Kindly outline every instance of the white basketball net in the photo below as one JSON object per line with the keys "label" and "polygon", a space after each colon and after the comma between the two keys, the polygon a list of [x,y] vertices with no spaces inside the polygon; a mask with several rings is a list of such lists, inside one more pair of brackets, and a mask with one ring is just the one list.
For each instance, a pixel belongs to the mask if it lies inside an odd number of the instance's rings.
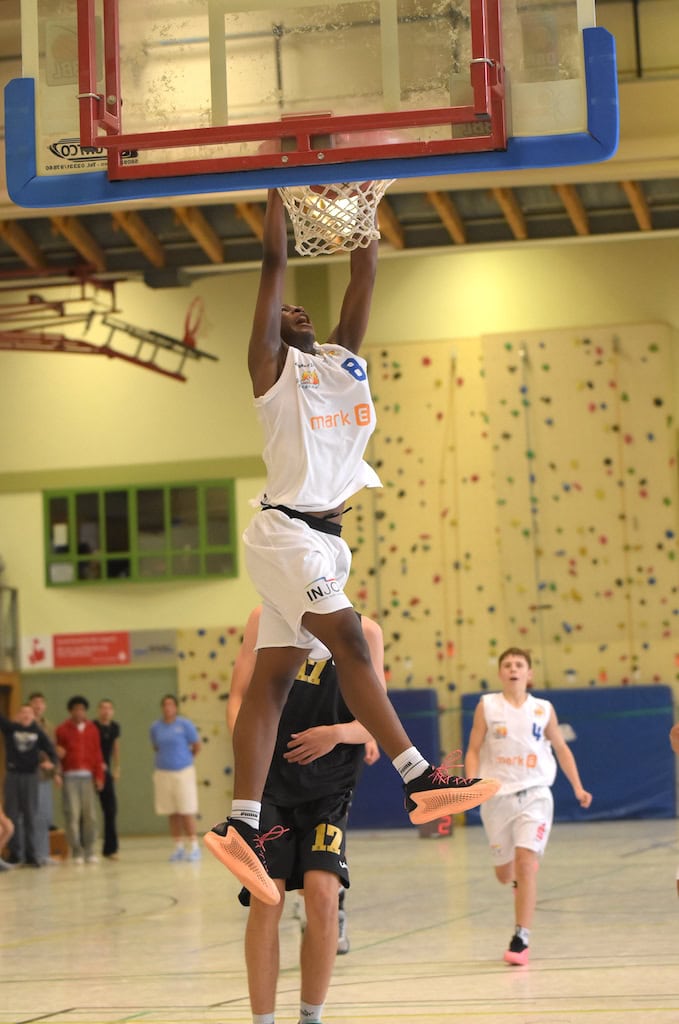
{"label": "white basketball net", "polygon": [[395,179],[376,181],[334,183],[321,186],[304,186],[282,187],[278,190],[290,217],[294,230],[296,251],[303,256],[314,256],[367,247],[371,241],[381,238],[376,223],[376,209],[387,189]]}

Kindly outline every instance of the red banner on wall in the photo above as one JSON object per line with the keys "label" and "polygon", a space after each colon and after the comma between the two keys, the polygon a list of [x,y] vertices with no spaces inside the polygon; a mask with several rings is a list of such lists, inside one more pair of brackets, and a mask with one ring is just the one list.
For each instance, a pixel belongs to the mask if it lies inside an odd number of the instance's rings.
{"label": "red banner on wall", "polygon": [[130,661],[130,638],[128,632],[103,632],[95,633],[58,634],[53,636],[53,668],[59,668],[116,665],[127,665]]}

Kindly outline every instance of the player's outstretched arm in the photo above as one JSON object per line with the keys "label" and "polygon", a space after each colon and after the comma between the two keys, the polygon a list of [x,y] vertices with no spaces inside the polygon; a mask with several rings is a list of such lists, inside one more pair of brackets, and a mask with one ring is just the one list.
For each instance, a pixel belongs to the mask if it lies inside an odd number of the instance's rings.
{"label": "player's outstretched arm", "polygon": [[278,378],[283,366],[286,347],[281,337],[281,310],[287,263],[287,231],[283,203],[276,189],[271,189],[268,193],[263,239],[263,253],[259,285],[248,352],[248,365],[255,397],[265,394]]}
{"label": "player's outstretched arm", "polygon": [[583,808],[588,808],[592,802],[592,794],[585,790],[582,784],[574,756],[564,738],[557,719],[556,713],[552,708],[552,713],[544,734],[551,744],[559,765],[571,784],[576,799]]}
{"label": "player's outstretched arm", "polygon": [[669,735],[671,747],[674,752],[679,755],[679,722],[672,727]]}
{"label": "player's outstretched arm", "polygon": [[367,330],[377,269],[378,243],[375,239],[367,248],[359,248],[351,252],[350,271],[350,280],[345,293],[338,324],[330,335],[329,341],[339,344],[353,352],[358,353]]}
{"label": "player's outstretched arm", "polygon": [[472,728],[469,739],[468,747],[465,758],[465,772],[468,778],[477,778],[479,775],[480,753],[482,743],[487,731],[487,727],[481,701],[479,701],[475,710]]}

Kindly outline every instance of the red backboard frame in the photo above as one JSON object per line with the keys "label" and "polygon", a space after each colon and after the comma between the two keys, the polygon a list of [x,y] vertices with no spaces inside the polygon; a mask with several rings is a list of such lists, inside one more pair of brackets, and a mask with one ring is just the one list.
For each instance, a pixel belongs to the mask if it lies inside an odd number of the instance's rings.
{"label": "red backboard frame", "polygon": [[[304,166],[377,159],[503,150],[507,147],[504,72],[501,41],[500,0],[470,0],[472,60],[469,70],[474,102],[468,105],[366,114],[335,116],[329,114],[290,116],[283,120],[163,131],[125,133],[123,125],[119,47],[119,0],[103,0],[104,95],[97,91],[97,63],[94,0],[77,0],[78,29],[80,142],[83,146],[104,148],[107,152],[108,178],[113,181],[259,169]],[[244,155],[218,155],[195,159],[136,163],[124,162],[127,153],[242,142],[268,143],[267,151]],[[410,127],[450,125],[452,137],[432,140],[386,141],[384,136]],[[453,126],[472,122],[488,131],[465,137],[454,137]],[[361,143],[332,148],[332,135],[358,133]],[[366,143],[365,133],[374,133],[373,138]]]}

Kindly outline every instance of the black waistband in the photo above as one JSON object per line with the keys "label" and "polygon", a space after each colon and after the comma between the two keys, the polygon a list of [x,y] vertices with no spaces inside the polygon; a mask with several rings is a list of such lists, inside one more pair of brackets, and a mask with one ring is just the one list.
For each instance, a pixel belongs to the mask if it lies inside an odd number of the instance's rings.
{"label": "black waistband", "polygon": [[340,524],[329,521],[286,506],[277,504],[273,505],[262,503],[262,510],[272,509],[279,510],[292,519],[299,519],[303,521],[313,529],[321,532],[340,537],[342,528]]}

